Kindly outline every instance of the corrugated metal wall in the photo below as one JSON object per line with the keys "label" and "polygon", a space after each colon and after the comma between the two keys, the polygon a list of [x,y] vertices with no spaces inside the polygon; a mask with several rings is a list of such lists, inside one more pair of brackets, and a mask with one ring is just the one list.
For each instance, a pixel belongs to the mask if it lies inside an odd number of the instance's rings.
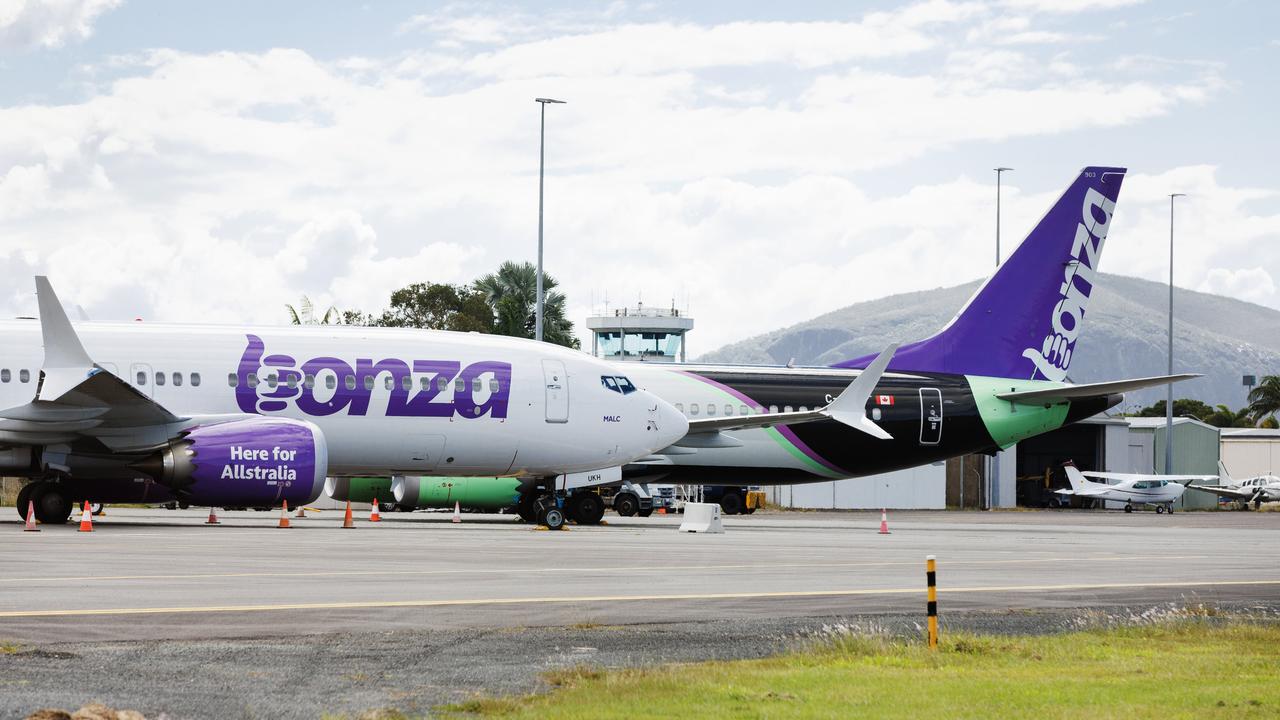
{"label": "corrugated metal wall", "polygon": [[766,487],[770,501],[784,507],[807,509],[944,509],[946,502],[946,467],[943,462],[874,476],[804,484]]}

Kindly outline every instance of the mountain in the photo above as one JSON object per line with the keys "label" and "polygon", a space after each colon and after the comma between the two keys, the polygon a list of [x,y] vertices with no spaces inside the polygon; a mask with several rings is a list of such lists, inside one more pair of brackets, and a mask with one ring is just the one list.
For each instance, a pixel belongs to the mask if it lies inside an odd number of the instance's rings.
{"label": "mountain", "polygon": [[[960,286],[901,294],[849,306],[801,323],[735,343],[700,357],[699,362],[781,365],[793,360],[800,365],[826,365],[881,350],[893,341],[910,341],[925,338],[940,329],[978,288],[978,280]],[[1280,311],[1229,298],[1175,288],[1174,372],[1199,372],[1205,377],[1175,385],[1175,395],[1237,408],[1246,404],[1242,375],[1280,374]],[[1069,377],[1077,383],[1166,374],[1168,285],[1104,272],[1093,291]],[[1128,394],[1125,405],[1149,405],[1166,396],[1163,388]]]}

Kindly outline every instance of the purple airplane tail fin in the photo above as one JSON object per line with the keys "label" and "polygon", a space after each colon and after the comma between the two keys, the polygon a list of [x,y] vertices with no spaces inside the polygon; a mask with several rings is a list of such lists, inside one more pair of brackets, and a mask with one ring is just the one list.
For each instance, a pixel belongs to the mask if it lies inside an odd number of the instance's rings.
{"label": "purple airplane tail fin", "polygon": [[[1061,381],[1066,377],[1095,280],[1101,254],[1126,168],[1088,167],[1084,169],[1019,246],[943,329],[929,338],[899,348],[888,370],[905,372],[933,372]],[[837,367],[864,368],[875,358],[874,354],[838,363]]]}

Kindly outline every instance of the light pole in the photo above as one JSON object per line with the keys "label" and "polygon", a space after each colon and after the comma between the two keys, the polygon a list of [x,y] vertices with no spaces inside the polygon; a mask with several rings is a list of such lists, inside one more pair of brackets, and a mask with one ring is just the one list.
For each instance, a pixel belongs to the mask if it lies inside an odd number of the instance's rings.
{"label": "light pole", "polygon": [[[1168,329],[1168,374],[1173,375],[1173,295],[1174,291],[1173,270],[1174,248],[1174,198],[1185,196],[1185,193],[1170,193],[1170,240],[1169,263],[1169,306]],[[1173,394],[1172,383],[1167,385],[1165,462],[1164,474],[1172,474],[1173,452]]]}
{"label": "light pole", "polygon": [[[1001,234],[1001,185],[1002,173],[1014,170],[1008,167],[998,167],[993,169],[997,176],[996,230],[995,265],[999,267],[1001,260],[1000,238]],[[998,493],[999,485],[1000,463],[999,448],[993,457],[991,465],[991,478],[988,482],[987,503],[988,508],[995,506],[991,500],[991,494]]]}
{"label": "light pole", "polygon": [[538,238],[536,291],[535,332],[535,340],[541,342],[543,338],[544,312],[543,251],[543,224],[545,141],[545,108],[548,103],[564,104],[564,101],[547,98],[534,98],[540,105],[540,140]]}
{"label": "light pole", "polygon": [[1013,171],[1013,168],[1005,167],[993,168],[997,176],[997,194],[996,217],[996,266],[999,267],[1001,260],[1000,243],[1001,225],[1000,219],[1001,213],[1001,179],[1003,172]]}

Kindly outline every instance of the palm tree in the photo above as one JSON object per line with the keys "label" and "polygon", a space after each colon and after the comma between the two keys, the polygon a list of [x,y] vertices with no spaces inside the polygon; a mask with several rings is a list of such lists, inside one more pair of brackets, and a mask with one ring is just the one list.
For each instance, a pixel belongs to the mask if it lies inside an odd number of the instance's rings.
{"label": "palm tree", "polygon": [[[495,273],[490,273],[476,280],[474,286],[485,298],[495,315],[495,333],[531,339],[534,335],[536,322],[536,295],[537,269],[532,263],[505,261]],[[572,324],[566,317],[565,296],[554,289],[558,284],[552,277],[544,273],[544,341],[570,347],[579,347],[579,342],[572,332]]]}
{"label": "palm tree", "polygon": [[325,312],[322,318],[317,320],[314,314],[314,307],[312,301],[304,294],[297,308],[290,304],[285,305],[293,325],[300,325],[331,324],[340,320],[341,316],[336,307],[331,306]]}
{"label": "palm tree", "polygon": [[1250,408],[1246,407],[1238,411],[1234,411],[1224,404],[1218,404],[1213,412],[1199,419],[1210,425],[1221,428],[1247,428],[1256,426]]}
{"label": "palm tree", "polygon": [[1257,420],[1261,421],[1267,416],[1274,418],[1275,413],[1280,411],[1280,375],[1269,375],[1262,378],[1260,384],[1250,391],[1248,397],[1250,411]]}

